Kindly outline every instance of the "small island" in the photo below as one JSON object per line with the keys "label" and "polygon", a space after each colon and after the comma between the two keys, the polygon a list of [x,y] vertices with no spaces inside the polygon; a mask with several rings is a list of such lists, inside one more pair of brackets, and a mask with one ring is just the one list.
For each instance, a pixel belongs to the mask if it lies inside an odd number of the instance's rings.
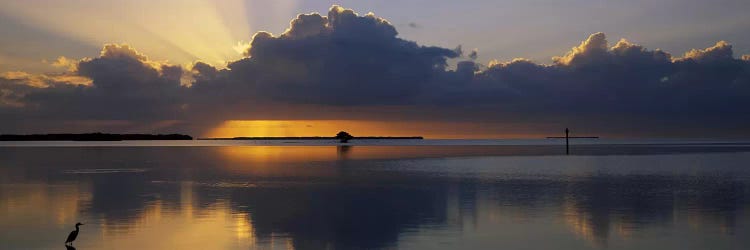
{"label": "small island", "polygon": [[197,140],[338,140],[343,143],[347,143],[348,141],[353,139],[360,140],[421,140],[425,138],[421,136],[402,136],[398,137],[392,136],[369,136],[355,137],[346,132],[342,131],[335,136],[331,137],[316,136],[310,137],[242,137],[220,138],[200,138]]}
{"label": "small island", "polygon": [[84,133],[82,134],[38,134],[20,135],[8,134],[0,135],[0,141],[114,141],[137,140],[193,140],[192,136],[180,134],[119,134],[97,133]]}

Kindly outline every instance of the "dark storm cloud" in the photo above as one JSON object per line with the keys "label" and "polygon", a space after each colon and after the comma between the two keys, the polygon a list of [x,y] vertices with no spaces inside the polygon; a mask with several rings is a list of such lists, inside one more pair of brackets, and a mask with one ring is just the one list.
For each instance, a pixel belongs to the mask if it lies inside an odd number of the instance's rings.
{"label": "dark storm cloud", "polygon": [[[487,97],[504,96],[499,102],[504,102],[518,111],[526,111],[575,114],[644,116],[679,117],[691,116],[696,117],[721,114],[738,115],[746,114],[750,100],[749,62],[733,58],[731,46],[723,41],[708,49],[688,52],[683,58],[673,60],[671,54],[658,50],[648,50],[623,39],[610,48],[603,33],[596,33],[564,56],[554,58],[554,65],[540,65],[524,60],[495,64],[476,74],[473,82],[494,87],[495,92]],[[727,120],[737,119],[748,120],[744,117],[726,117]]]}
{"label": "dark storm cloud", "polygon": [[[447,66],[446,59],[459,56],[456,52],[448,49],[421,46],[413,42],[398,38],[396,29],[388,22],[371,14],[360,16],[350,10],[334,6],[325,17],[315,13],[299,15],[282,35],[276,36],[263,32],[256,34],[247,53],[249,57],[229,64],[226,78],[220,80],[248,86],[233,86],[245,90],[250,89],[255,93],[263,93],[254,97],[284,102],[342,105],[398,104],[411,103],[429,84],[438,73],[444,71]],[[201,88],[203,84],[223,84],[221,83],[199,82],[195,86]]]}
{"label": "dark storm cloud", "polygon": [[26,109],[21,112],[30,112],[35,115],[50,119],[134,120],[152,120],[175,119],[180,110],[181,102],[184,95],[184,88],[180,86],[180,79],[183,73],[181,67],[168,65],[150,61],[147,57],[126,45],[106,45],[99,57],[91,59],[84,59],[76,64],[76,71],[67,73],[69,78],[82,79],[90,79],[88,84],[71,84],[71,82],[55,82],[55,80],[66,79],[59,76],[51,78],[47,77],[40,80],[45,85],[23,91],[23,97],[20,101]]}
{"label": "dark storm cloud", "polygon": [[66,74],[36,75],[18,71],[8,72],[0,74],[0,109],[4,108],[11,112],[13,108],[28,108],[30,107],[26,101],[26,96],[31,93],[49,90],[48,88],[60,85],[83,85],[90,84],[90,79],[76,75]]}
{"label": "dark storm cloud", "polygon": [[7,78],[0,77],[0,112],[4,109],[17,108],[22,107],[25,105],[22,100],[25,94],[34,89],[34,87],[24,84],[18,82]]}
{"label": "dark storm cloud", "polygon": [[549,66],[518,58],[509,62],[492,62],[485,66],[475,61],[479,53],[475,50],[468,54],[469,61],[459,61],[454,69],[449,68],[446,60],[462,56],[461,46],[455,49],[424,46],[399,38],[394,25],[372,14],[359,15],[351,10],[333,6],[325,17],[317,13],[298,15],[285,32],[277,36],[263,31],[255,34],[244,59],[229,63],[224,70],[198,61],[189,69],[152,61],[127,45],[107,45],[98,58],[80,60],[65,76],[90,79],[90,84],[48,83],[42,88],[29,82],[55,82],[58,78],[20,79],[0,78],[0,108],[7,114],[16,112],[47,118],[61,118],[105,120],[165,120],[265,118],[283,113],[287,119],[299,119],[369,117],[375,119],[458,119],[488,121],[511,121],[521,116],[532,122],[539,117],[564,117],[594,124],[605,124],[609,121],[656,122],[685,119],[699,121],[697,127],[714,126],[720,123],[750,126],[750,57],[735,58],[730,44],[722,41],[711,47],[689,51],[679,58],[661,50],[650,50],[622,39],[611,46],[603,32],[594,34],[563,56],[555,57]]}

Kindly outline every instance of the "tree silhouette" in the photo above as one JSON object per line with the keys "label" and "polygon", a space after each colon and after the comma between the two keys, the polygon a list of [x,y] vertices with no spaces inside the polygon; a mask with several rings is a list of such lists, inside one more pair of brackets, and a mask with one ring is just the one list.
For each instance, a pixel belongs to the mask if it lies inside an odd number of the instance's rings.
{"label": "tree silhouette", "polygon": [[353,136],[348,133],[344,131],[340,131],[335,137],[337,139],[339,139],[341,143],[346,143],[350,140],[354,138]]}

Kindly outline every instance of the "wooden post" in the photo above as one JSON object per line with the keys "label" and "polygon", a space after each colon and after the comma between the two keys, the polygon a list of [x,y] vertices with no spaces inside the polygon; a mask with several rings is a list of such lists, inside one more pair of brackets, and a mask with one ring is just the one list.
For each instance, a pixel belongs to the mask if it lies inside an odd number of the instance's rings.
{"label": "wooden post", "polygon": [[565,134],[566,150],[566,155],[569,155],[569,130],[567,127],[565,130]]}
{"label": "wooden post", "polygon": [[583,136],[579,137],[575,136],[570,137],[570,130],[569,128],[565,128],[565,136],[551,136],[546,138],[549,139],[565,139],[565,147],[566,155],[570,155],[570,139],[599,139],[599,137],[597,136]]}

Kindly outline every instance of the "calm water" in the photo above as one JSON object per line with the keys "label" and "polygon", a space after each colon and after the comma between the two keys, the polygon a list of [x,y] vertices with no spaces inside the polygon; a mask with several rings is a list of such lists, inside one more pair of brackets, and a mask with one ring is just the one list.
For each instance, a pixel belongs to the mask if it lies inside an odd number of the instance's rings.
{"label": "calm water", "polygon": [[750,249],[750,143],[705,141],[644,141],[578,142],[567,157],[558,142],[521,140],[517,141],[437,141],[389,143],[371,142],[366,145],[339,146],[326,142],[303,146],[301,142],[100,142],[0,143],[0,249],[65,249],[63,242],[77,221],[85,223],[75,244],[77,250],[91,249]]}

